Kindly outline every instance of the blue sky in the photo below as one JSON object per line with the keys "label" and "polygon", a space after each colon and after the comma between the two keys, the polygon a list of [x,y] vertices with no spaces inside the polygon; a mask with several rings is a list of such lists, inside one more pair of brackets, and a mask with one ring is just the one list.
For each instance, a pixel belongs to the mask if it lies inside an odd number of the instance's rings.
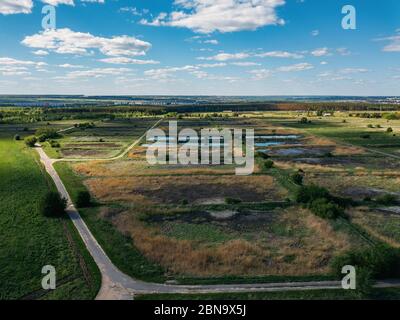
{"label": "blue sky", "polygon": [[[126,95],[158,94],[185,95],[400,95],[400,1],[393,0],[176,0],[1,0],[0,8],[0,94],[57,94]],[[56,7],[56,29],[46,30],[42,29],[42,7],[48,4]],[[349,4],[356,8],[356,30],[342,29],[342,7]]]}

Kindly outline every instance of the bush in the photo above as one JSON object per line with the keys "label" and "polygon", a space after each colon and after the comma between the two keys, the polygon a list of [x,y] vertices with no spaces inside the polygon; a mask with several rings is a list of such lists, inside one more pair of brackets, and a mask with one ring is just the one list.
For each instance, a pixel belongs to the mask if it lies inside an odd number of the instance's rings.
{"label": "bush", "polygon": [[60,148],[60,143],[56,141],[52,140],[50,140],[49,143],[52,148]]}
{"label": "bush", "polygon": [[44,216],[51,217],[62,217],[65,213],[66,206],[67,202],[65,199],[61,198],[60,194],[57,192],[48,192],[41,202],[40,205],[40,211]]}
{"label": "bush", "polygon": [[35,134],[39,139],[39,141],[43,142],[49,139],[55,139],[60,138],[60,134],[54,129],[48,128],[40,128],[36,130]]}
{"label": "bush", "polygon": [[300,123],[305,124],[309,123],[308,118],[304,117],[302,117],[300,121]]}
{"label": "bush", "polygon": [[375,200],[378,204],[385,205],[393,205],[397,204],[397,197],[394,195],[390,194],[386,194],[379,197]]}
{"label": "bush", "polygon": [[357,269],[356,270],[356,292],[360,299],[364,299],[369,298],[372,292],[373,286],[372,272],[368,268],[362,267]]}
{"label": "bush", "polygon": [[266,170],[270,169],[274,167],[274,162],[271,160],[267,160],[263,162],[262,165],[262,169]]}
{"label": "bush", "polygon": [[77,195],[77,197],[76,204],[78,208],[83,208],[90,207],[91,205],[91,196],[89,192],[87,191],[79,191]]}
{"label": "bush", "polygon": [[303,176],[299,173],[294,173],[293,175],[292,173],[291,179],[294,183],[298,185],[302,185],[303,183]]}
{"label": "bush", "polygon": [[336,219],[339,217],[344,215],[344,213],[343,209],[336,204],[329,200],[324,198],[320,198],[315,200],[309,204],[309,209],[316,215],[324,219]]}
{"label": "bush", "polygon": [[364,268],[371,273],[371,277],[379,279],[394,277],[398,277],[400,273],[399,262],[400,256],[398,250],[390,247],[385,244],[380,244],[364,249],[353,250],[334,258],[331,265],[334,273],[341,276],[342,267],[346,265],[353,265],[357,270]]}
{"label": "bush", "polygon": [[392,133],[393,131],[394,130],[390,127],[388,128],[387,128],[386,132],[388,133]]}
{"label": "bush", "polygon": [[225,203],[228,204],[238,204],[242,202],[240,199],[232,198],[229,197],[225,198]]}
{"label": "bush", "polygon": [[368,134],[364,134],[360,136],[361,138],[366,139],[370,139],[370,135]]}
{"label": "bush", "polygon": [[19,136],[18,134],[14,136],[14,140],[16,141],[20,141],[21,139],[20,134]]}
{"label": "bush", "polygon": [[367,127],[369,128],[373,128],[375,127],[371,124],[368,124]]}
{"label": "bush", "polygon": [[296,194],[295,198],[297,203],[309,204],[315,200],[322,198],[328,199],[332,198],[331,197],[327,189],[314,185],[310,185],[308,186],[304,186],[299,189]]}
{"label": "bush", "polygon": [[265,152],[258,151],[257,153],[256,151],[256,157],[258,157],[262,159],[268,159],[269,157],[269,155]]}
{"label": "bush", "polygon": [[47,140],[47,136],[43,134],[41,136],[40,134],[37,138],[39,142],[45,142]]}
{"label": "bush", "polygon": [[37,141],[37,138],[34,136],[28,136],[30,137],[26,137],[25,140],[25,144],[29,147],[34,147]]}

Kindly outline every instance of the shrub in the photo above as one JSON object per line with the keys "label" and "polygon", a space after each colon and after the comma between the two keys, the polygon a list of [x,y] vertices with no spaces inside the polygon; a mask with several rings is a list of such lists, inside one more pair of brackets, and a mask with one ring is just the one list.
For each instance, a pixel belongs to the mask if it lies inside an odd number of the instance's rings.
{"label": "shrub", "polygon": [[356,270],[356,292],[359,297],[360,298],[364,299],[369,298],[372,292],[373,286],[372,272],[368,268],[362,267],[357,269]]}
{"label": "shrub", "polygon": [[48,139],[56,139],[60,137],[60,135],[55,129],[47,128],[40,128],[36,130],[35,134],[38,138],[39,136],[39,141],[43,142],[47,140]]}
{"label": "shrub", "polygon": [[300,121],[300,123],[305,124],[309,123],[308,118],[304,117],[302,117]]}
{"label": "shrub", "polygon": [[45,142],[47,140],[47,136],[43,134],[41,136],[40,134],[37,138],[39,142]]}
{"label": "shrub", "polygon": [[20,134],[19,136],[18,134],[14,136],[14,140],[16,141],[20,141],[21,139]]}
{"label": "shrub", "polygon": [[50,140],[49,143],[52,148],[60,148],[60,143],[56,141],[52,140]]}
{"label": "shrub", "polygon": [[240,199],[228,197],[226,198],[225,199],[225,203],[228,204],[238,204],[242,202]]}
{"label": "shrub", "polygon": [[90,207],[91,205],[91,196],[89,192],[87,191],[79,191],[77,195],[77,197],[76,204],[78,208],[83,208]]}
{"label": "shrub", "polygon": [[386,132],[388,133],[392,133],[393,131],[394,130],[390,127],[388,128],[387,128]]}
{"label": "shrub", "polygon": [[315,200],[309,204],[309,209],[316,215],[324,219],[336,219],[339,217],[344,215],[344,213],[343,209],[336,204],[329,200],[324,198],[320,198]]}
{"label": "shrub", "polygon": [[380,244],[363,249],[353,250],[345,253],[333,259],[331,266],[335,274],[340,275],[342,267],[346,265],[352,265],[357,269],[364,268],[370,271],[371,277],[380,279],[385,278],[396,277],[400,274],[399,261],[400,257],[399,252],[397,249],[392,248],[385,244]]}
{"label": "shrub", "polygon": [[291,179],[294,183],[298,185],[302,185],[303,183],[303,176],[299,173],[294,173],[293,175],[292,173]]}
{"label": "shrub", "polygon": [[390,194],[386,194],[377,198],[376,201],[378,204],[385,205],[393,205],[397,204],[397,197],[394,195]]}
{"label": "shrub", "polygon": [[44,215],[48,217],[60,217],[64,215],[65,213],[66,206],[67,202],[65,199],[61,198],[60,194],[57,192],[48,192],[44,198],[42,200],[40,204],[40,211]]}
{"label": "shrub", "polygon": [[30,137],[26,137],[25,140],[25,144],[29,147],[34,147],[37,141],[37,138],[34,136],[28,136]]}
{"label": "shrub", "polygon": [[269,155],[265,152],[257,151],[256,153],[256,157],[258,157],[262,159],[268,159],[269,157]]}
{"label": "shrub", "polygon": [[310,185],[308,186],[304,186],[299,189],[296,194],[295,199],[296,197],[296,202],[306,204],[308,204],[316,200],[321,198],[330,199],[331,197],[327,189],[314,185]]}
{"label": "shrub", "polygon": [[267,160],[263,162],[262,165],[262,169],[266,170],[270,169],[274,167],[274,162],[271,160]]}

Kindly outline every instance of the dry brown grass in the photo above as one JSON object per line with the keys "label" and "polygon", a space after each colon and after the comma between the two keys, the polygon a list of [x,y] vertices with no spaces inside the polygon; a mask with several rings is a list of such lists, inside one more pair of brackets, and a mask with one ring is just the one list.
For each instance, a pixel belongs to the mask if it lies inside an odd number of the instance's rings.
{"label": "dry brown grass", "polygon": [[[111,218],[115,226],[122,232],[131,236],[136,247],[149,259],[160,264],[172,274],[181,274],[197,276],[239,275],[290,275],[321,274],[329,271],[329,262],[333,255],[342,252],[350,247],[350,243],[345,235],[335,233],[326,221],[313,216],[304,210],[293,208],[282,212],[281,222],[289,225],[293,228],[304,228],[306,231],[305,235],[285,236],[262,236],[251,242],[242,238],[232,240],[219,244],[200,244],[194,241],[184,240],[179,240],[164,235],[156,225],[149,226],[138,220],[135,213],[129,212],[115,216]],[[287,261],[287,256],[294,256],[294,261]]]}
{"label": "dry brown grass", "polygon": [[97,178],[89,179],[85,182],[96,198],[105,201],[119,201],[130,202],[139,204],[143,203],[176,204],[184,199],[191,203],[202,199],[230,197],[240,199],[245,202],[258,202],[270,199],[276,200],[283,199],[288,194],[285,190],[278,186],[272,177],[268,176],[243,176],[227,175],[221,176],[201,175],[189,176],[154,176],[103,178]]}

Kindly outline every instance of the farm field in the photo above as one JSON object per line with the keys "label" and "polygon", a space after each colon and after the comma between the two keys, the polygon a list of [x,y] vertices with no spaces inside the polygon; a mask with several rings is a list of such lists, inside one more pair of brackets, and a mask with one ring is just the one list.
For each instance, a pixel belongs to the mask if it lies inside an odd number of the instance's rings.
{"label": "farm field", "polygon": [[[357,126],[346,116],[326,118],[311,118],[312,122],[304,125],[299,122],[303,114],[290,115],[274,113],[273,117],[268,113],[247,113],[235,118],[186,118],[177,120],[180,128],[255,128],[256,150],[267,154],[275,165],[270,169],[262,168],[262,159],[258,158],[255,173],[248,177],[235,176],[232,165],[210,166],[150,165],[145,161],[145,146],[135,147],[124,157],[115,161],[99,161],[59,163],[57,167],[64,181],[74,179],[79,188],[87,188],[100,205],[84,215],[88,223],[99,232],[98,236],[132,248],[132,255],[138,255],[150,264],[154,272],[150,277],[159,281],[172,280],[184,283],[194,283],[200,279],[215,279],[256,277],[266,278],[270,276],[284,277],[330,277],[332,260],[347,252],[369,247],[375,241],[397,246],[398,236],[395,231],[399,216],[391,210],[390,219],[384,218],[382,208],[388,205],[377,205],[374,201],[383,195],[396,193],[400,179],[395,170],[398,166],[398,160],[371,153],[356,137],[370,131],[365,120],[355,119]],[[335,196],[349,198],[360,203],[345,210],[350,220],[331,221],[320,218],[292,200],[299,187],[290,181],[290,175],[302,171],[305,184],[315,184],[325,187]],[[136,265],[132,267],[122,261],[121,255],[130,256],[126,251],[103,243],[120,261],[120,268],[132,276],[147,278]],[[379,143],[397,144],[396,138],[381,131]],[[367,216],[380,213],[387,224],[378,227]],[[352,131],[353,141],[336,133]],[[113,240],[101,233],[105,230],[113,230]],[[167,130],[168,119],[158,126]],[[362,208],[365,213],[361,219],[358,214]],[[394,120],[390,126],[398,127]]]}
{"label": "farm field", "polygon": [[[0,126],[0,244],[0,299],[92,299],[96,296],[100,283],[97,267],[85,249],[83,243],[68,219],[44,217],[39,210],[38,204],[44,196],[48,190],[54,190],[53,183],[39,165],[36,152],[27,148],[23,142],[12,140],[16,131]],[[53,265],[56,269],[58,282],[56,290],[50,291],[44,291],[41,286],[42,276],[41,269],[47,265]]]}

